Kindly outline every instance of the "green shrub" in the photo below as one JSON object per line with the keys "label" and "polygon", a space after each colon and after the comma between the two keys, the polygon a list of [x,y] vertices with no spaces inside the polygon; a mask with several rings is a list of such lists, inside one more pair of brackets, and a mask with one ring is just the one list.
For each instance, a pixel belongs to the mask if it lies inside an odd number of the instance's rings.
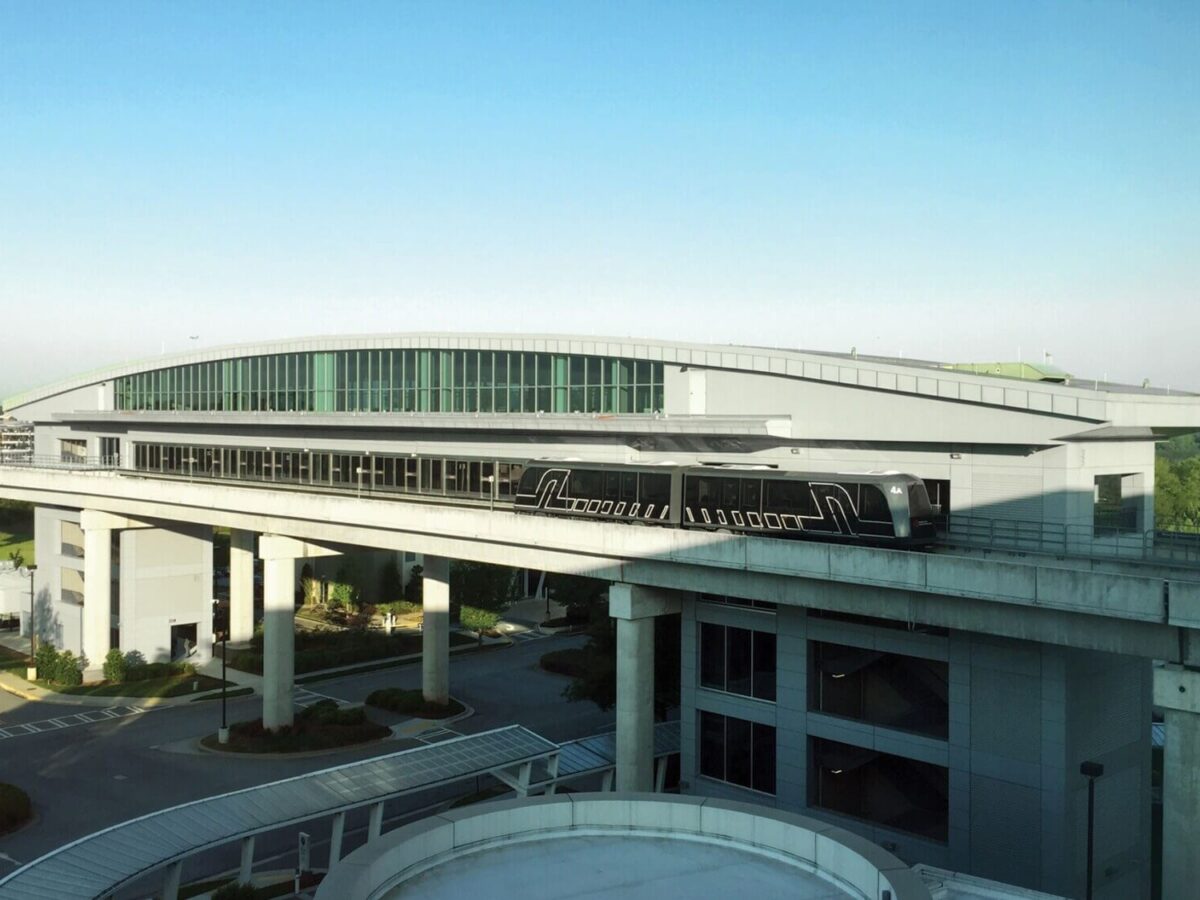
{"label": "green shrub", "polygon": [[137,650],[131,650],[124,654],[124,662],[126,671],[138,667],[147,665],[147,661],[142,653]]}
{"label": "green shrub", "polygon": [[417,717],[435,719],[456,715],[465,708],[457,701],[451,698],[448,704],[442,705],[426,701],[421,690],[409,690],[397,688],[386,688],[374,691],[367,698],[367,704],[394,712]]}
{"label": "green shrub", "polygon": [[49,681],[54,681],[53,676],[57,672],[58,662],[58,649],[51,643],[47,641],[39,644],[35,656],[35,663],[39,678]]}
{"label": "green shrub", "polygon": [[126,671],[126,662],[125,655],[117,648],[111,648],[106,655],[103,665],[103,679],[111,683],[121,683],[125,681]]}
{"label": "green shrub", "polygon": [[463,606],[460,611],[460,621],[463,626],[476,632],[481,644],[484,631],[494,630],[499,622],[499,613],[493,611],[470,606]]}
{"label": "green shrub", "polygon": [[20,825],[29,820],[32,815],[32,807],[28,795],[21,789],[11,784],[0,782],[0,834]]}
{"label": "green shrub", "polygon": [[69,686],[82,684],[82,671],[88,665],[85,656],[76,657],[70,650],[63,650],[59,655],[57,669],[53,680],[58,683]]}
{"label": "green shrub", "polygon": [[380,613],[390,613],[396,616],[405,616],[423,611],[421,604],[404,600],[400,600],[377,605],[376,609]]}
{"label": "green shrub", "polygon": [[231,725],[228,749],[238,752],[296,752],[334,748],[383,738],[390,734],[390,729],[369,720],[362,707],[338,709],[335,701],[327,700],[302,710],[296,715],[293,725],[279,728],[272,732],[265,730],[261,719]]}

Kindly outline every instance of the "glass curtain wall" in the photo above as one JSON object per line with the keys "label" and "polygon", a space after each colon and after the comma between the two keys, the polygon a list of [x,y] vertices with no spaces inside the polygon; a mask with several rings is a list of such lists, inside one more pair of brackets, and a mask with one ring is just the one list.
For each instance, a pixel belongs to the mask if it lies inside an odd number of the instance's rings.
{"label": "glass curtain wall", "polygon": [[663,366],[661,362],[581,355],[468,350],[395,350],[383,349],[282,354],[215,361],[150,371],[116,379],[116,400],[118,410],[185,411],[583,413],[650,413],[663,409]]}

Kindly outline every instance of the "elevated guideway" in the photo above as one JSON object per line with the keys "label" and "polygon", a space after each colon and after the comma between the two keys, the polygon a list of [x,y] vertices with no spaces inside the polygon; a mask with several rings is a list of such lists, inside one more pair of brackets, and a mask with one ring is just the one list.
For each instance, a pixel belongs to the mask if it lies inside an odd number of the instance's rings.
{"label": "elevated guideway", "polygon": [[1200,579],[1181,577],[1179,571],[1139,566],[1135,575],[1093,570],[1091,561],[991,558],[967,554],[912,552],[818,542],[794,541],[524,515],[502,510],[306,492],[210,482],[163,481],[108,472],[0,467],[0,489],[6,496],[41,504],[100,511],[142,520],[199,523],[291,537],[339,550],[352,547],[388,549],[551,571],[586,574],[609,580],[683,591],[702,591],[1006,636],[1191,664],[1200,662]]}

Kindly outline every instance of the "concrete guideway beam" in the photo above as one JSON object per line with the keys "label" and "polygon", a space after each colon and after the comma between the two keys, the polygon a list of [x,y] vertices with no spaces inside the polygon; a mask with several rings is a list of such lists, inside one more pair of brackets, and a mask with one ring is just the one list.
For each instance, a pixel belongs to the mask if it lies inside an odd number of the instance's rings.
{"label": "concrete guideway beam", "polygon": [[83,509],[80,515],[80,528],[85,531],[93,529],[114,530],[123,530],[158,527],[153,523],[107,512],[89,509]]}
{"label": "concrete guideway beam", "polygon": [[616,790],[651,792],[654,784],[654,631],[656,616],[678,613],[682,607],[679,598],[669,592],[616,582],[609,588],[609,612],[617,621],[616,752]]}
{"label": "concrete guideway beam", "polygon": [[1185,900],[1195,897],[1196,886],[1200,884],[1200,854],[1197,850],[1197,837],[1200,833],[1200,671],[1170,664],[1154,671],[1154,704],[1164,710],[1166,740],[1163,763],[1162,900]]}
{"label": "concrete guideway beam", "polygon": [[293,693],[294,679],[295,583],[295,559],[337,555],[335,550],[287,537],[263,534],[259,542],[259,555],[264,561],[263,720],[263,727],[271,731],[294,723]]}
{"label": "concrete guideway beam", "polygon": [[423,613],[422,622],[422,693],[425,700],[432,703],[445,704],[449,699],[449,625],[450,607],[449,560],[444,557],[424,556],[422,575],[423,579],[422,592]]}

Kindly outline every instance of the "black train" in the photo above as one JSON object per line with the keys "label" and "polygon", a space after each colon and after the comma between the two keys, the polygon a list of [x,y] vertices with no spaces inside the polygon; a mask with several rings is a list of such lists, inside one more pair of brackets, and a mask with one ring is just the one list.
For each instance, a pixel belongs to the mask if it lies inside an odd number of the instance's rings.
{"label": "black train", "polygon": [[683,467],[672,465],[626,465],[541,460],[528,462],[520,480],[514,504],[519,512],[632,522],[681,528],[744,533],[776,537],[829,539],[902,547],[925,546],[937,539],[934,513],[923,482],[914,476],[898,473],[837,474],[783,471],[751,466]]}

